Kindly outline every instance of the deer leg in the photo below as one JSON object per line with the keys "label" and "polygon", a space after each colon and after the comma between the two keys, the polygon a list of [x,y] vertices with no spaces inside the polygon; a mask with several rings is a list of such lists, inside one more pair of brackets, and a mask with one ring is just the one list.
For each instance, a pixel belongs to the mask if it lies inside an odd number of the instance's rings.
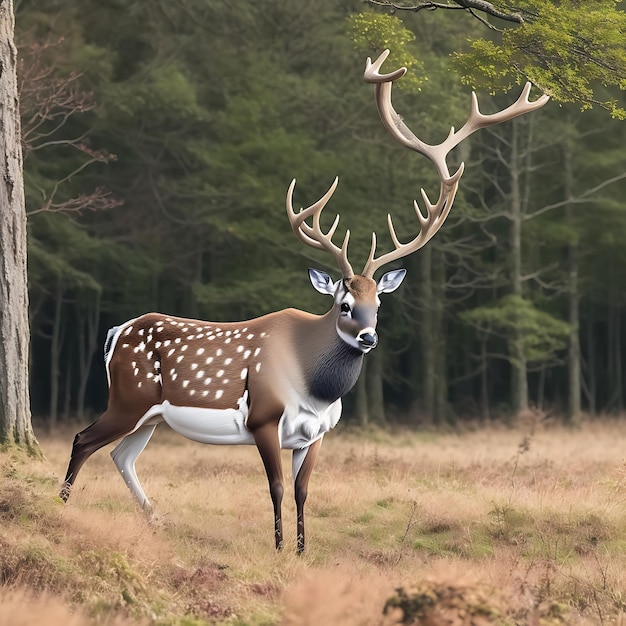
{"label": "deer leg", "polygon": [[126,436],[114,449],[111,453],[111,456],[122,477],[141,508],[148,516],[152,515],[152,505],[145,494],[137,476],[135,468],[135,461],[144,449],[152,436],[157,425],[147,425],[140,428],[136,431]]}
{"label": "deer leg", "polygon": [[300,450],[294,450],[292,460],[297,518],[297,551],[300,555],[304,550],[305,546],[304,505],[307,497],[309,480],[322,442],[322,437],[308,447]]}
{"label": "deer leg", "polygon": [[275,425],[266,425],[254,431],[253,435],[267,474],[269,484],[269,488],[274,510],[274,522],[275,544],[277,550],[282,550],[283,546],[282,520],[281,513],[282,500],[284,491],[284,486],[279,437],[277,429]]}
{"label": "deer leg", "polygon": [[91,455],[102,447],[114,441],[128,432],[129,428],[122,421],[113,417],[107,410],[93,423],[75,436],[70,459],[65,479],[62,485],[59,496],[65,503],[68,499],[73,485],[78,473],[86,461]]}

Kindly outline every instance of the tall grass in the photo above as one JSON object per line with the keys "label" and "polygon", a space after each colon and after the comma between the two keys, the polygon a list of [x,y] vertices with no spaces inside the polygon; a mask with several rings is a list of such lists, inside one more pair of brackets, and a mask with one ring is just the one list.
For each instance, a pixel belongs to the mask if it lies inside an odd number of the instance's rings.
{"label": "tall grass", "polygon": [[[204,624],[365,625],[404,623],[440,624],[626,624],[626,463],[619,422],[588,423],[579,431],[533,423],[450,434],[332,432],[325,441],[311,482],[307,510],[308,548],[301,558],[295,554],[295,505],[286,496],[283,517],[287,546],[281,554],[273,550],[271,505],[262,464],[253,447],[213,447],[191,443],[161,426],[137,464],[138,473],[158,515],[151,524],[141,516],[105,449],[95,454],[82,470],[67,506],[55,496],[67,463],[73,433],[38,434],[46,459],[32,460],[0,454],[0,625],[150,624],[200,626]],[[284,455],[286,474],[290,465],[289,454]]]}

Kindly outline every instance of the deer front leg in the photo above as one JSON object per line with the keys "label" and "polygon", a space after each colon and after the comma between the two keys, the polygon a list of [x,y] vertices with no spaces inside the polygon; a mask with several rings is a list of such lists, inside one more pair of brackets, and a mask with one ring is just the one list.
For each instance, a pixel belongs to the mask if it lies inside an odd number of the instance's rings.
{"label": "deer front leg", "polygon": [[274,513],[274,529],[276,550],[283,550],[283,541],[281,507],[284,490],[284,484],[279,440],[277,426],[274,424],[268,424],[254,431],[253,435],[267,474]]}
{"label": "deer front leg", "polygon": [[305,546],[304,505],[307,497],[309,480],[322,442],[322,437],[308,447],[300,450],[294,450],[292,460],[292,464],[294,480],[294,486],[297,516],[297,551],[299,555],[304,551]]}

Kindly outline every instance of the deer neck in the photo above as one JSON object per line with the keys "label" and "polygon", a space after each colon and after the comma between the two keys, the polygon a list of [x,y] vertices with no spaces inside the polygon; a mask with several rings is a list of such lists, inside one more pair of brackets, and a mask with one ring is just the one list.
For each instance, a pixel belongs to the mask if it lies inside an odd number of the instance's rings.
{"label": "deer neck", "polygon": [[308,320],[299,335],[301,339],[302,359],[304,365],[305,381],[308,393],[315,399],[331,403],[337,400],[347,393],[355,384],[361,371],[363,360],[363,352],[347,343],[339,337],[336,327],[337,312],[334,307],[326,315]]}

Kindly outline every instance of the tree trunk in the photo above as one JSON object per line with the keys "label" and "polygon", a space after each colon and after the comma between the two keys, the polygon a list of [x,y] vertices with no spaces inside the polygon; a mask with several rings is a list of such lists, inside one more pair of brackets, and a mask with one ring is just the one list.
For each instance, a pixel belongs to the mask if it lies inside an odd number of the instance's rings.
{"label": "tree trunk", "polygon": [[[580,331],[579,310],[578,259],[578,247],[576,242],[572,241],[568,246],[567,254],[568,272],[568,283],[567,287],[568,303],[568,320],[570,327],[568,353],[568,388],[567,421],[571,426],[579,427],[581,423],[581,387],[580,342],[579,335]],[[567,140],[564,145],[564,154],[563,168],[565,187],[565,196],[568,200],[573,197],[573,184],[574,178],[571,143]],[[573,220],[573,206],[569,204],[565,208],[566,221],[570,224]]]}
{"label": "tree trunk", "polygon": [[423,387],[423,410],[425,421],[429,423],[436,423],[435,393],[436,385],[435,350],[436,350],[433,323],[433,295],[432,262],[433,251],[432,246],[426,246],[421,250],[420,265],[420,293],[421,315],[419,330],[421,338],[421,354],[422,364],[421,368]]}
{"label": "tree trunk", "polygon": [[[523,216],[520,175],[519,120],[513,119],[511,126],[511,148],[509,169],[510,173],[511,193],[510,205],[511,217],[510,243],[511,251],[511,262],[510,279],[512,294],[522,297],[522,226]],[[515,331],[511,343],[511,384],[512,408],[515,414],[528,409],[528,391],[526,358],[522,348],[522,338]]]}
{"label": "tree trunk", "polygon": [[430,308],[432,317],[432,326],[433,336],[431,340],[435,347],[433,364],[434,376],[434,418],[437,425],[453,421],[453,416],[448,413],[448,391],[446,365],[446,350],[444,326],[444,304],[446,276],[444,255],[441,250],[433,249],[432,256],[434,261],[432,274],[433,278],[432,301]]}
{"label": "tree trunk", "polygon": [[364,358],[361,372],[356,384],[355,391],[355,417],[363,427],[369,423],[369,411],[367,393],[367,370],[368,358]]}
{"label": "tree trunk", "polygon": [[0,184],[0,443],[21,445],[32,452],[38,452],[38,444],[31,426],[30,399],[28,383],[29,341],[27,273],[27,241],[18,96],[16,72],[17,52],[14,43],[14,19],[13,0],[0,0],[0,157],[2,161],[2,180]]}
{"label": "tree trunk", "polygon": [[63,295],[64,291],[60,278],[58,278],[55,294],[54,311],[54,316],[52,322],[52,328],[50,348],[50,399],[49,404],[48,427],[51,432],[56,427],[58,419],[59,395],[60,369],[60,356],[62,343],[61,336],[62,314]]}
{"label": "tree trunk", "polygon": [[383,390],[383,356],[382,347],[378,346],[377,348],[367,355],[368,363],[365,374],[367,396],[368,414],[369,418],[372,423],[384,424],[386,421]]}
{"label": "tree trunk", "polygon": [[97,335],[100,322],[100,293],[95,296],[95,301],[92,307],[87,307],[85,311],[81,313],[80,307],[77,312],[79,319],[79,385],[77,397],[77,416],[80,420],[84,419],[85,411],[85,400],[90,371],[94,355],[97,350]]}

